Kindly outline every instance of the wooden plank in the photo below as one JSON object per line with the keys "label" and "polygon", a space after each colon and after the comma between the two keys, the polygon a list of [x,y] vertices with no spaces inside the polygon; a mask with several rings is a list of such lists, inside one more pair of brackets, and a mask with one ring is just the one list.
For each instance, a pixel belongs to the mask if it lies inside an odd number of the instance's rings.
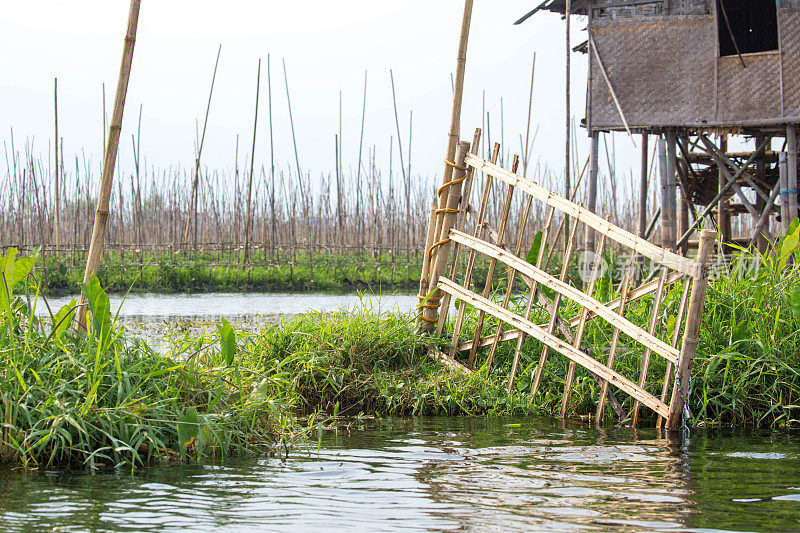
{"label": "wooden plank", "polygon": [[679,356],[679,351],[629,321],[611,310],[590,296],[541,270],[495,246],[463,233],[454,230],[450,232],[451,239],[488,256],[493,257],[513,268],[530,276],[536,281],[542,284],[591,311],[638,342],[649,348],[666,359],[676,364]]}
{"label": "wooden plank", "polygon": [[439,281],[442,290],[467,302],[471,305],[512,325],[547,345],[551,348],[590,371],[596,374],[662,416],[668,415],[669,407],[652,395],[643,390],[631,381],[562,340],[548,332],[543,328],[502,307],[487,299],[475,294],[449,279],[442,277]]}
{"label": "wooden plank", "polygon": [[493,176],[502,181],[510,184],[563,213],[577,219],[605,235],[612,240],[628,248],[634,253],[642,255],[655,262],[682,273],[693,277],[697,277],[699,266],[697,262],[664,249],[615,225],[592,212],[568,200],[537,184],[511,172],[470,152],[465,159],[466,164],[480,171]]}

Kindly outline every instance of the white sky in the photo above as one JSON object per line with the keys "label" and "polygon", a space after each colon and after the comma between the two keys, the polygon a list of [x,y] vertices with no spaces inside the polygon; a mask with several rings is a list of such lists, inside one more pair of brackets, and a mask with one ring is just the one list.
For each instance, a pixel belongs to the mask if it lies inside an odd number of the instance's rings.
{"label": "white sky", "polygon": [[[409,111],[413,110],[412,173],[432,176],[441,172],[451,107],[451,82],[463,7],[462,0],[388,2],[384,1],[348,0],[342,2],[250,0],[143,0],[121,144],[122,171],[132,169],[131,134],[135,133],[138,110],[142,103],[142,154],[148,165],[163,169],[175,164],[193,165],[196,120],[202,123],[217,46],[223,44],[203,158],[209,168],[233,168],[236,135],[240,135],[240,165],[251,148],[257,60],[263,58],[256,167],[268,162],[266,58],[271,53],[273,112],[276,162],[284,169],[294,162],[281,60],[286,59],[301,169],[315,177],[334,170],[334,134],[338,131],[339,91],[343,93],[343,156],[345,168],[356,168],[364,70],[369,73],[363,162],[367,160],[367,147],[377,145],[377,166],[387,170],[389,137],[395,134],[389,68],[394,70],[400,125],[407,164]],[[53,77],[59,77],[59,126],[67,158],[84,150],[97,169],[102,146],[101,83],[106,83],[107,110],[110,116],[120,61],[128,8],[127,0],[32,0],[4,3],[0,27],[0,140],[9,145],[11,127],[19,150],[26,140],[35,140],[35,149],[45,157],[53,134]],[[564,146],[564,25],[559,16],[542,12],[519,27],[511,24],[539,0],[476,1],[468,57],[462,136],[471,140],[473,128],[481,125],[482,91],[491,117],[491,141],[500,141],[500,98],[504,105],[504,135],[508,151],[519,152],[527,112],[531,56],[537,51],[534,118],[539,130],[532,161],[539,160],[562,172]],[[578,120],[584,116],[586,55],[573,54],[573,113]],[[574,45],[584,38],[584,23],[574,18]],[[578,129],[580,159],[587,155],[585,130]],[[617,146],[631,143],[620,137]]]}

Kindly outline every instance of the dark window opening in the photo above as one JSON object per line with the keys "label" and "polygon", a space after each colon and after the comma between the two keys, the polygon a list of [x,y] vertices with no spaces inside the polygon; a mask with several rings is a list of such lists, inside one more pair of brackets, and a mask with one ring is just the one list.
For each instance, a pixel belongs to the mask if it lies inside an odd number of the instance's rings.
{"label": "dark window opening", "polygon": [[720,55],[724,56],[778,50],[778,33],[776,0],[717,0],[717,9]]}

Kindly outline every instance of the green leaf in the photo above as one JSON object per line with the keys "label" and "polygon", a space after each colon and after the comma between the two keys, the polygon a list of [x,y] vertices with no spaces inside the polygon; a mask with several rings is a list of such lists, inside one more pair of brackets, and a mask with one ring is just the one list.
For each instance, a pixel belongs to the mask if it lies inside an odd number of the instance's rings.
{"label": "green leaf", "polygon": [[32,270],[35,264],[35,257],[27,257],[18,260],[13,264],[12,271],[10,278],[9,287],[12,288],[26,279]]}
{"label": "green leaf", "polygon": [[793,220],[794,229],[790,228],[786,235],[782,240],[780,244],[780,250],[778,268],[779,271],[783,271],[788,263],[788,260],[798,247],[800,240],[800,226],[796,225]]}
{"label": "green leaf", "polygon": [[543,234],[540,230],[535,236],[529,252],[527,256],[526,261],[530,264],[535,266],[536,265],[542,243]]}
{"label": "green leaf", "polygon": [[88,303],[89,308],[92,314],[93,326],[92,334],[95,339],[99,339],[105,348],[110,340],[111,316],[111,312],[109,300],[107,295],[100,285],[99,281],[94,274],[87,284],[83,285],[82,289]]}
{"label": "green leaf", "polygon": [[222,325],[218,327],[220,338],[221,351],[223,358],[228,366],[232,366],[236,352],[236,341],[235,332],[226,319],[222,318]]}
{"label": "green leaf", "polygon": [[58,311],[54,317],[54,327],[53,334],[56,335],[67,329],[71,322],[71,315],[76,311],[76,301],[74,298],[72,301],[65,305]]}
{"label": "green leaf", "polygon": [[177,424],[177,430],[179,442],[182,448],[190,446],[197,437],[199,432],[199,418],[197,413],[194,408],[188,407]]}
{"label": "green leaf", "polygon": [[667,336],[671,338],[673,336],[674,332],[677,322],[677,318],[675,315],[671,315],[668,319],[667,324]]}
{"label": "green leaf", "polygon": [[790,306],[791,311],[797,323],[800,324],[800,287],[796,287],[794,292],[790,294],[789,300]]}

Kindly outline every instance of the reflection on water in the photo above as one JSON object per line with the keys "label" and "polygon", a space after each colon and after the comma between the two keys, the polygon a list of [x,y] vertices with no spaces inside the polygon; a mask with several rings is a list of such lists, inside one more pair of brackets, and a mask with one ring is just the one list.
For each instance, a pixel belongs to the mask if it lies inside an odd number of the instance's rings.
{"label": "reflection on water", "polygon": [[241,530],[347,530],[474,531],[497,530],[598,531],[787,531],[800,529],[800,437],[778,433],[723,435],[695,432],[687,451],[649,431],[613,430],[606,432],[540,420],[417,418],[366,422],[370,426],[323,435],[320,448],[299,452],[287,460],[250,458],[215,464],[143,469],[132,475],[121,470],[91,475],[80,473],[44,473],[34,476],[6,472],[1,476],[0,525],[6,530],[40,529],[116,531]]}
{"label": "reflection on water", "polygon": [[[126,322],[147,322],[180,319],[218,319],[223,316],[230,320],[245,317],[271,317],[275,319],[280,316],[300,314],[311,310],[326,312],[356,308],[363,304],[382,311],[393,311],[408,312],[417,304],[417,296],[403,293],[378,295],[370,294],[298,293],[205,293],[201,294],[141,294],[129,295],[125,300],[119,295],[110,295],[112,312],[120,311],[120,318]],[[71,301],[72,297],[48,299],[53,312]],[[47,308],[40,302],[37,307],[37,314],[47,315]]]}

